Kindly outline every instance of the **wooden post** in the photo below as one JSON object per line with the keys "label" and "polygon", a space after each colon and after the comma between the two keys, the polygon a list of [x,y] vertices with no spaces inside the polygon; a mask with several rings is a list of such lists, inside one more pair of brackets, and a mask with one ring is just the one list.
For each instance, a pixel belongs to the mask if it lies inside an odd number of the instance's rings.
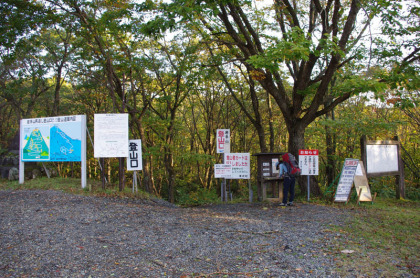
{"label": "wooden post", "polygon": [[403,163],[401,153],[401,144],[399,140],[398,140],[398,136],[395,136],[393,140],[398,141],[398,145],[397,144],[398,152],[398,165],[399,175],[396,176],[396,198],[399,199],[405,199],[405,184],[404,177],[405,179]]}
{"label": "wooden post", "polygon": [[105,177],[105,160],[104,158],[100,158],[99,160],[99,164],[101,169],[101,177],[102,185],[102,189],[105,190],[105,185],[106,181],[105,183],[106,178]]}

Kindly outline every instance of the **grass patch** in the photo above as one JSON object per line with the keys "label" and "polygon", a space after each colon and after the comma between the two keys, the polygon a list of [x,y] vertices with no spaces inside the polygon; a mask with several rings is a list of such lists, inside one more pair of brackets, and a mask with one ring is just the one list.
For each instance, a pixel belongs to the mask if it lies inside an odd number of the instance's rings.
{"label": "grass patch", "polygon": [[59,178],[61,177],[51,178],[41,177],[41,178],[26,180],[23,185],[16,181],[9,181],[6,179],[0,179],[0,190],[56,190],[68,193],[82,195],[88,195],[106,197],[135,198],[142,199],[150,198],[149,194],[140,190],[136,193],[133,193],[131,186],[126,186],[123,191],[119,191],[118,185],[108,184],[104,190],[100,181],[92,180],[88,180],[86,188],[81,188],[81,180],[74,178]]}
{"label": "grass patch", "polygon": [[[419,202],[391,199],[378,199],[374,204],[365,204],[359,205],[349,204],[345,207],[354,210],[354,216],[345,227],[336,228],[337,231],[344,235],[332,251],[337,255],[337,267],[343,276],[351,274],[355,275],[361,274],[369,276],[389,277],[416,276],[420,275],[419,255],[420,245],[420,215],[419,210],[420,206]],[[344,250],[353,250],[354,252],[350,254],[345,254],[340,251]]]}

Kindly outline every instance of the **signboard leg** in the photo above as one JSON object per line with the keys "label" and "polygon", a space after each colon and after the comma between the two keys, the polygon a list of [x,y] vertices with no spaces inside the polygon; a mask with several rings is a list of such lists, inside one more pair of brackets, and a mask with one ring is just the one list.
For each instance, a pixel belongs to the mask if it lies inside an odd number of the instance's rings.
{"label": "signboard leg", "polygon": [[[23,184],[24,182],[24,162],[22,160],[22,153],[23,149],[22,144],[23,146],[22,140],[20,140],[19,155],[19,184]],[[22,138],[22,134],[23,134],[22,128],[20,128],[20,138]],[[23,120],[20,120],[20,127],[22,127],[22,124]]]}
{"label": "signboard leg", "polygon": [[310,197],[310,177],[308,174],[307,179],[307,200],[309,203]]}
{"label": "signboard leg", "polygon": [[135,191],[137,181],[136,174],[137,171],[134,171],[133,174],[132,189],[133,194]]}
{"label": "signboard leg", "polygon": [[251,180],[249,178],[248,182],[249,190],[249,202],[252,203],[253,199],[253,193],[251,184]]}
{"label": "signboard leg", "polygon": [[23,163],[20,159],[19,164],[19,184],[23,184],[24,182],[24,161]]}
{"label": "signboard leg", "polygon": [[81,150],[81,184],[82,188],[86,188],[87,182],[87,162],[86,147],[87,145],[86,140],[87,130],[86,120],[86,116],[83,116],[82,119],[82,125],[81,123],[82,129],[82,134],[81,143],[82,141]]}
{"label": "signboard leg", "polygon": [[221,190],[221,201],[223,202],[227,202],[227,198],[226,183],[226,179],[222,179]]}

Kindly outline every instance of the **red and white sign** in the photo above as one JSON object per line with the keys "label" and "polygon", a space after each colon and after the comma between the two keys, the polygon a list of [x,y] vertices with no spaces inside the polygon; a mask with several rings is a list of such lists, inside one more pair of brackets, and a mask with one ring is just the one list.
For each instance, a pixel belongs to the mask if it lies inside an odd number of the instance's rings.
{"label": "red and white sign", "polygon": [[302,170],[301,175],[318,175],[319,173],[319,151],[317,150],[299,150],[299,168]]}
{"label": "red and white sign", "polygon": [[250,154],[248,153],[225,153],[224,156],[224,163],[227,164],[232,165],[232,174],[230,178],[231,179],[250,179]]}
{"label": "red and white sign", "polygon": [[216,134],[216,143],[217,153],[230,153],[230,129],[217,129]]}
{"label": "red and white sign", "polygon": [[223,178],[227,179],[231,178],[232,174],[232,165],[226,164],[215,164],[214,167],[215,178]]}

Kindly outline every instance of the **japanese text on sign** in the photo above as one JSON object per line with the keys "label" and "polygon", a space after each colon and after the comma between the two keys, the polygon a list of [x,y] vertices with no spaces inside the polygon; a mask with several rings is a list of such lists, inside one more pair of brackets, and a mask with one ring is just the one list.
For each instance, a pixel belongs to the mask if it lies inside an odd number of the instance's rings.
{"label": "japanese text on sign", "polygon": [[231,178],[232,172],[232,165],[224,164],[215,164],[214,166],[215,178]]}
{"label": "japanese text on sign", "polygon": [[356,159],[346,159],[342,170],[335,197],[335,202],[347,202],[348,199],[350,194],[354,179],[354,178],[358,164],[358,160]]}
{"label": "japanese text on sign", "polygon": [[224,156],[224,160],[225,164],[233,165],[232,166],[232,174],[231,179],[250,179],[250,154],[248,153],[225,153]]}
{"label": "japanese text on sign", "polygon": [[318,175],[319,173],[319,163],[318,154],[319,154],[318,150],[299,150],[299,167],[302,171],[301,175]]}
{"label": "japanese text on sign", "polygon": [[129,171],[133,171],[142,170],[142,159],[141,140],[139,139],[137,140],[129,140],[129,154],[127,160],[127,170]]}
{"label": "japanese text on sign", "polygon": [[230,129],[217,129],[216,134],[216,143],[217,153],[230,153]]}

